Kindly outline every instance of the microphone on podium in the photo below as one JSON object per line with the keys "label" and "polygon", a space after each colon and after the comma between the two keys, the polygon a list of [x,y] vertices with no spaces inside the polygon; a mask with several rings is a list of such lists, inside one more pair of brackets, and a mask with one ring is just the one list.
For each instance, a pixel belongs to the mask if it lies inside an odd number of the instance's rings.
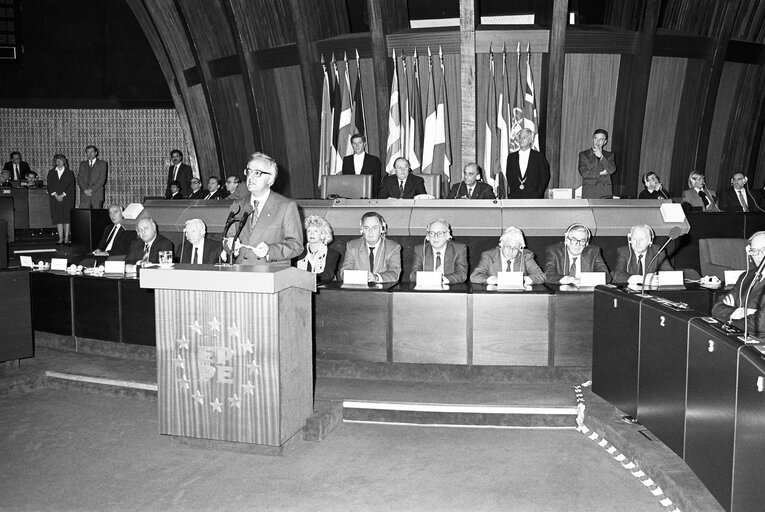
{"label": "microphone on podium", "polygon": [[648,270],[658,257],[663,251],[669,243],[669,242],[678,238],[682,233],[681,229],[676,226],[671,229],[668,235],[668,239],[667,240],[656,253],[645,268],[643,273],[642,288],[642,296],[645,296],[645,283],[648,272]]}

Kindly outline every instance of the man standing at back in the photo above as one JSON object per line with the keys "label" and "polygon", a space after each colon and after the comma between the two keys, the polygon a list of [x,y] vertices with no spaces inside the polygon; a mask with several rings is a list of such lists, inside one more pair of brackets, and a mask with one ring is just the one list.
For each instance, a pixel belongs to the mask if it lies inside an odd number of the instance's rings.
{"label": "man standing at back", "polygon": [[183,197],[188,197],[192,194],[191,185],[191,179],[193,175],[191,167],[183,162],[183,154],[179,149],[175,149],[170,152],[171,164],[168,169],[168,173],[167,184],[165,194],[166,199],[171,197],[170,185],[174,181],[180,182],[180,192]]}
{"label": "man standing at back", "polygon": [[108,168],[107,162],[98,158],[99,152],[98,148],[93,145],[88,145],[85,150],[87,160],[80,161],[78,175],[78,182],[80,190],[80,199],[79,208],[92,209],[101,209],[104,201],[104,191]]}
{"label": "man standing at back", "polygon": [[596,199],[613,197],[611,177],[616,171],[616,166],[613,153],[603,150],[608,141],[608,132],[602,129],[598,129],[594,131],[592,147],[579,153],[578,162],[578,170],[582,178],[582,199]]}
{"label": "man standing at back", "polygon": [[526,128],[519,132],[518,139],[520,150],[509,154],[507,158],[506,174],[508,198],[513,199],[538,199],[543,198],[550,179],[549,165],[544,155],[532,149],[534,134],[531,130]]}
{"label": "man standing at back", "polygon": [[372,194],[371,198],[376,198],[382,177],[381,163],[378,157],[366,153],[366,139],[364,135],[360,134],[354,134],[351,138],[351,142],[354,153],[343,158],[342,170],[342,174],[347,175],[364,175],[362,174],[372,175]]}

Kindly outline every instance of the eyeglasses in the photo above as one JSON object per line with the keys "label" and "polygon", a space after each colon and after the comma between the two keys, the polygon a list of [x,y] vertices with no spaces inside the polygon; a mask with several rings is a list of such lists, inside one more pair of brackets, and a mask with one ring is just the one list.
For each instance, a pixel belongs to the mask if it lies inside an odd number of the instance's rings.
{"label": "eyeglasses", "polygon": [[582,246],[586,246],[588,242],[587,238],[583,239],[578,239],[571,237],[567,237],[567,240],[573,245]]}
{"label": "eyeglasses", "polygon": [[517,252],[523,249],[523,246],[513,246],[505,245],[501,247],[509,250],[513,252]]}
{"label": "eyeglasses", "polygon": [[260,177],[263,175],[271,175],[272,173],[256,169],[252,169],[246,168],[244,171],[245,176],[249,176],[252,175],[256,177]]}
{"label": "eyeglasses", "polygon": [[448,235],[448,231],[428,231],[427,234],[430,238],[434,238],[441,237]]}
{"label": "eyeglasses", "polygon": [[756,249],[752,248],[750,250],[750,254],[753,256],[759,256],[763,254],[765,254],[765,248]]}
{"label": "eyeglasses", "polygon": [[395,166],[394,169],[398,171],[401,170],[401,171],[408,170],[409,170],[409,167],[407,166]]}

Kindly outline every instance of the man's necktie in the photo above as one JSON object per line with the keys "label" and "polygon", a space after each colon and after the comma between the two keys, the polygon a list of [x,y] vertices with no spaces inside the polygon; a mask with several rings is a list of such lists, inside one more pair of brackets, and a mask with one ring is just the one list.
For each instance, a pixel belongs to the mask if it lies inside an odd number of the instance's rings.
{"label": "man's necktie", "polygon": [[642,254],[638,256],[638,273],[639,275],[643,275],[644,273],[643,260],[643,256]]}
{"label": "man's necktie", "polygon": [[710,203],[709,199],[706,193],[702,190],[698,192],[698,194],[701,198],[703,200],[703,204],[704,208],[708,207]]}
{"label": "man's necktie", "polygon": [[468,188],[468,192],[467,196],[468,198],[472,198],[473,188]]}
{"label": "man's necktie", "polygon": [[148,262],[149,260],[150,245],[147,243],[145,243],[142,261]]}
{"label": "man's necktie", "polygon": [[193,264],[197,264],[199,263],[198,258],[198,247],[194,247],[193,252],[192,258],[192,262]]}
{"label": "man's necktie", "polygon": [[442,263],[441,255],[440,251],[436,253],[435,266],[434,270],[438,271],[441,267]]}
{"label": "man's necktie", "polygon": [[251,227],[252,225],[253,229],[258,219],[258,211],[259,201],[255,200],[254,200],[253,205],[253,211],[251,215],[250,214]]}
{"label": "man's necktie", "polygon": [[177,180],[177,174],[179,169],[179,165],[177,165],[174,170],[173,177],[173,181]]}
{"label": "man's necktie", "polygon": [[107,242],[105,250],[108,250],[112,244],[115,237],[118,229],[118,225],[114,225],[107,239]]}
{"label": "man's necktie", "polygon": [[400,198],[403,198],[404,194],[404,183],[403,181],[399,181],[399,188]]}
{"label": "man's necktie", "polygon": [[89,161],[89,165],[91,169],[94,165],[94,161]]}
{"label": "man's necktie", "polygon": [[574,257],[573,259],[572,257],[572,262],[569,268],[569,272],[568,275],[572,277],[576,277],[576,263],[578,258]]}
{"label": "man's necktie", "polygon": [[512,271],[512,267],[513,263],[512,260],[508,260],[507,262],[507,266],[506,270],[507,272],[511,272]]}
{"label": "man's necktie", "polygon": [[19,180],[21,179],[20,175],[19,166],[18,164],[14,164],[14,180]]}
{"label": "man's necktie", "polygon": [[743,194],[743,190],[739,189],[741,190],[738,190],[738,195],[740,203],[741,203],[742,209],[745,213],[749,211],[746,200]]}
{"label": "man's necktie", "polygon": [[374,273],[374,262],[375,264],[374,255],[374,248],[370,246],[369,251],[369,271],[373,273]]}

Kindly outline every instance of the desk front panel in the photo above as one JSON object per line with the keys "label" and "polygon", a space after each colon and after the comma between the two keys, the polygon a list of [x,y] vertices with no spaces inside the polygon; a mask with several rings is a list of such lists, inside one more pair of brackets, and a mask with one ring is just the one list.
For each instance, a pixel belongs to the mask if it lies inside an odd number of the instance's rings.
{"label": "desk front panel", "polygon": [[71,277],[64,273],[32,272],[31,278],[33,325],[34,330],[43,331],[68,336],[72,335],[72,305],[70,283]]}
{"label": "desk front panel", "polygon": [[555,366],[591,366],[592,362],[593,316],[593,291],[566,291],[565,287],[550,285],[556,292],[554,299],[553,359]]}
{"label": "desk front panel", "polygon": [[120,283],[120,296],[121,342],[126,343],[150,346],[155,346],[156,342],[155,307],[155,290],[141,287],[139,279],[122,279]]}
{"label": "desk front panel", "polygon": [[32,357],[34,355],[30,300],[30,280],[28,271],[24,269],[13,271],[0,271],[0,309],[4,318],[10,320],[3,323],[3,333],[0,337],[0,362],[16,359]]}
{"label": "desk front panel", "polygon": [[74,303],[74,335],[78,337],[118,342],[120,342],[119,280],[99,277],[76,276],[72,280]]}

